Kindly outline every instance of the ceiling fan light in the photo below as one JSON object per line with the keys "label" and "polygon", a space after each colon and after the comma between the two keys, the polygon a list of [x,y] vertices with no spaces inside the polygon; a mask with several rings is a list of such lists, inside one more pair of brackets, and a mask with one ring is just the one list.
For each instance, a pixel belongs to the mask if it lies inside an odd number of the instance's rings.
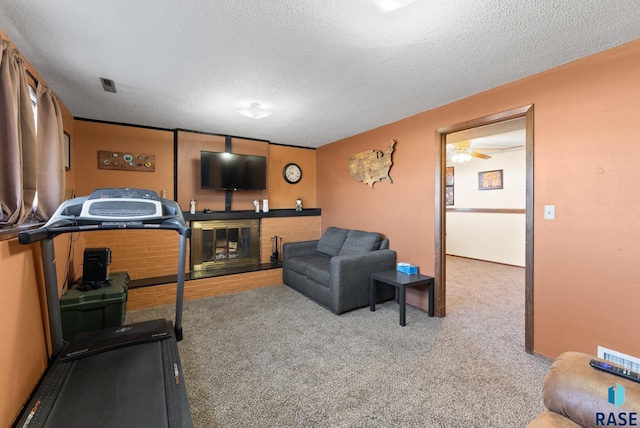
{"label": "ceiling fan light", "polygon": [[256,119],[260,119],[271,115],[273,112],[261,108],[259,103],[253,103],[247,108],[237,110],[237,113],[249,118]]}

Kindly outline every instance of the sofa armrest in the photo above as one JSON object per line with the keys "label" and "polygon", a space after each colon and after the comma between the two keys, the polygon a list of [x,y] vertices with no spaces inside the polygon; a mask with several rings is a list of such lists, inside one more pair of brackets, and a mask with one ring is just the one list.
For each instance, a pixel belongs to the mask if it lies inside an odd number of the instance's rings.
{"label": "sofa armrest", "polygon": [[[589,363],[594,357],[587,354],[576,352],[565,352],[554,361],[544,382],[543,389],[544,404],[549,410],[567,417],[581,426],[586,427],[596,426],[596,413],[623,412],[639,411],[640,405],[640,384],[591,367]],[[618,407],[608,402],[608,389],[617,383],[625,387],[625,403]]]}
{"label": "sofa armrest", "polygon": [[342,313],[346,310],[353,308],[354,301],[357,306],[369,304],[369,289],[370,273],[395,269],[396,259],[396,251],[387,249],[373,251],[361,254],[338,256],[332,257],[330,263],[330,291],[336,305],[338,314]]}

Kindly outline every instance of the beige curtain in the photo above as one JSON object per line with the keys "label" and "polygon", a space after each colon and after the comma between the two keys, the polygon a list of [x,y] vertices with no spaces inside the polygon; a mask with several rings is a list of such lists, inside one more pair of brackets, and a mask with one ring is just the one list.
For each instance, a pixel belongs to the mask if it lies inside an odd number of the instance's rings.
{"label": "beige curtain", "polygon": [[57,100],[49,88],[39,83],[36,90],[37,100],[37,183],[38,204],[36,214],[36,219],[45,221],[49,219],[64,199],[65,179],[63,128],[62,113]]}
{"label": "beige curtain", "polygon": [[2,211],[0,226],[13,226],[21,224],[31,212],[37,197],[37,208],[33,219],[40,221],[48,220],[63,200],[65,184],[63,136],[63,127],[61,110],[55,95],[44,85],[39,82],[36,90],[38,119],[37,129],[34,119],[25,64],[18,51],[11,47],[8,41],[0,39],[0,204]]}
{"label": "beige curtain", "polygon": [[19,54],[6,40],[0,39],[0,46],[1,51],[0,60],[0,205],[2,209],[2,217],[0,221],[0,225],[13,225],[20,224],[29,213],[35,196],[37,167],[35,161],[36,142],[35,127],[24,63]]}

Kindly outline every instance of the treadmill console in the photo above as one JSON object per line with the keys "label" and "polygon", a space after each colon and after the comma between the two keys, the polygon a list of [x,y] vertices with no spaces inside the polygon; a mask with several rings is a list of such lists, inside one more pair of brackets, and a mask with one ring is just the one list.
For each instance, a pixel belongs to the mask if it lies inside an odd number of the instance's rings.
{"label": "treadmill console", "polygon": [[88,199],[117,199],[121,198],[134,199],[146,199],[158,201],[161,200],[156,192],[151,190],[127,188],[104,188],[95,190],[89,195]]}
{"label": "treadmill console", "polygon": [[162,217],[163,213],[161,201],[156,192],[148,190],[136,189],[107,188],[94,190],[83,203],[79,217],[86,220],[93,219],[118,221],[126,218],[128,221],[148,219]]}

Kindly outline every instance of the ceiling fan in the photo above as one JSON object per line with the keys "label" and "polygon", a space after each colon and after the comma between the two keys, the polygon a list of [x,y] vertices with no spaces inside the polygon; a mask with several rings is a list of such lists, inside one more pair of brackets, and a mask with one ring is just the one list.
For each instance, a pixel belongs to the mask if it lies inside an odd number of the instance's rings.
{"label": "ceiling fan", "polygon": [[463,164],[469,161],[474,157],[485,160],[492,157],[480,151],[497,151],[504,152],[508,150],[523,147],[522,145],[517,146],[503,147],[471,148],[471,140],[467,140],[448,145],[448,151],[447,158],[453,162]]}

